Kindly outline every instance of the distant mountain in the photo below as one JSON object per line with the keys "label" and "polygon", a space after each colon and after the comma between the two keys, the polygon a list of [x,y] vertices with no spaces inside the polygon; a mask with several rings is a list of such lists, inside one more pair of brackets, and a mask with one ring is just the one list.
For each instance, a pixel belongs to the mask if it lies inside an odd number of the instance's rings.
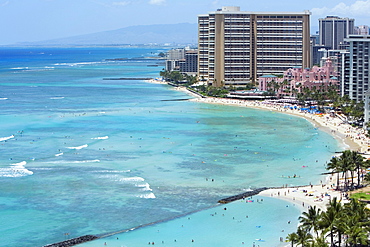
{"label": "distant mountain", "polygon": [[180,24],[168,24],[146,25],[132,26],[115,30],[100,32],[89,34],[70,37],[50,40],[35,42],[22,43],[22,45],[106,45],[129,44],[148,44],[152,43],[163,44],[167,43],[186,44],[197,44],[197,24],[182,23]]}

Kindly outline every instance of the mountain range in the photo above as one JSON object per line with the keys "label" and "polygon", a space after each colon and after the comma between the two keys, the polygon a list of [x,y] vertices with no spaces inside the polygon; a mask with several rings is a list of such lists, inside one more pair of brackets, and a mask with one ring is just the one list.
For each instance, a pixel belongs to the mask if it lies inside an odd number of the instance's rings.
{"label": "mountain range", "polygon": [[83,35],[69,37],[49,40],[34,42],[21,43],[21,45],[125,45],[129,44],[133,45],[148,44],[197,44],[197,24],[183,23],[178,24],[164,24],[146,25],[132,26],[114,30],[106,31]]}

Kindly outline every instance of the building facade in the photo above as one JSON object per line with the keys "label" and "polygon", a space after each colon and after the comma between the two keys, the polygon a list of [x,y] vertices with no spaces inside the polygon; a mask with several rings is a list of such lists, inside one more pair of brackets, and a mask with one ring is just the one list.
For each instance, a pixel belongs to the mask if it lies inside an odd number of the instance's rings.
{"label": "building facade", "polygon": [[331,60],[328,58],[322,67],[315,66],[311,69],[307,68],[303,69],[301,67],[297,67],[291,68],[285,71],[282,78],[272,75],[268,75],[262,76],[258,78],[259,90],[264,91],[268,91],[272,90],[277,92],[277,96],[296,96],[297,94],[302,92],[304,88],[313,89],[321,89],[325,90],[331,86],[337,87],[338,83],[337,73]]}
{"label": "building facade", "polygon": [[351,35],[344,41],[348,42],[348,50],[341,53],[339,65],[340,65],[340,78],[341,96],[348,95],[350,99],[355,100],[357,102],[364,101],[366,92],[369,90],[369,75],[370,35]]}
{"label": "building facade", "polygon": [[197,75],[198,66],[198,51],[196,50],[186,50],[185,53],[185,57],[184,59],[179,61],[179,68],[180,72],[183,72],[189,75]]}
{"label": "building facade", "polygon": [[293,66],[301,66],[306,67],[310,66],[310,12],[286,13],[248,12],[240,11],[240,7],[224,7],[208,14],[198,16],[198,73],[200,80],[206,80],[210,84],[216,86],[245,84],[257,81],[258,76],[265,74],[281,74],[287,69]]}
{"label": "building facade", "polygon": [[356,26],[354,32],[354,34],[361,35],[369,35],[369,26],[365,25],[358,25],[360,26]]}
{"label": "building facade", "polygon": [[354,33],[354,19],[346,18],[341,18],[337,16],[328,16],[325,18],[319,18],[319,30],[320,44],[326,46],[330,47],[332,49],[341,49],[340,44],[343,43],[344,39],[348,37],[349,35]]}
{"label": "building facade", "polygon": [[185,73],[189,75],[194,75],[194,77],[197,73],[198,65],[197,67],[198,61],[198,52],[199,51],[188,48],[184,48],[180,49],[172,49],[167,52],[167,57],[165,65],[166,65],[166,71],[172,71],[176,70]]}

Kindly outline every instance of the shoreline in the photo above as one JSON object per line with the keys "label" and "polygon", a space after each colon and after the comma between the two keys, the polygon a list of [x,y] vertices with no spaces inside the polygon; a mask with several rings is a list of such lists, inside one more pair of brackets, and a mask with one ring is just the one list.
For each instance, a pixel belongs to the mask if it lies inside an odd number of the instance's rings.
{"label": "shoreline", "polygon": [[[189,101],[212,104],[227,105],[241,107],[246,107],[263,110],[272,111],[304,118],[311,123],[314,127],[331,135],[344,147],[342,148],[360,152],[364,155],[369,155],[370,139],[366,137],[363,129],[357,129],[348,124],[344,123],[338,116],[331,116],[328,114],[322,114],[318,115],[299,111],[298,109],[290,108],[288,104],[274,103],[271,101],[253,101],[233,99],[208,97],[203,98],[181,86],[172,88],[178,90],[195,97]],[[343,203],[348,202],[345,193],[335,190],[336,184],[336,178],[335,174],[330,174],[326,176],[326,181],[321,181],[321,184],[285,188],[269,189],[262,191],[257,195],[265,197],[272,197],[294,203],[300,208],[301,212],[305,211],[310,207],[316,207],[323,211],[325,211],[330,200],[335,197]],[[160,82],[156,80],[151,80],[150,83],[167,84],[166,82]]]}
{"label": "shoreline", "polygon": [[[268,101],[259,101],[253,100],[253,101],[233,99],[208,97],[203,98],[198,95],[193,93],[182,86],[174,87],[174,90],[179,90],[195,97],[189,101],[192,101],[211,104],[230,105],[230,106],[247,107],[263,110],[272,111],[304,118],[311,123],[317,128],[331,135],[345,148],[353,151],[357,151],[365,155],[369,155],[370,139],[366,137],[363,129],[357,129],[348,124],[346,124],[338,117],[333,117],[328,114],[322,114],[320,115],[302,112],[297,109],[291,109],[285,106],[290,104],[275,104]],[[155,80],[150,80],[149,83],[167,84],[167,82]],[[260,195],[265,194],[270,190],[274,192],[279,189],[270,189],[260,193]],[[326,180],[335,179],[336,176],[328,175]],[[307,190],[312,189],[307,186],[308,188],[304,187],[300,187],[301,191],[303,189]],[[321,185],[314,185],[314,189],[318,186],[323,186]],[[330,188],[326,189],[330,191]]]}

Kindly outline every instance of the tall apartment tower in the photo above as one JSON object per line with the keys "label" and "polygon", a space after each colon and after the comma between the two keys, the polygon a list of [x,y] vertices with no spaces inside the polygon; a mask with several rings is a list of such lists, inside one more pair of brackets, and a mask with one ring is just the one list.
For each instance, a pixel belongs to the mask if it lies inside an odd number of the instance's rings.
{"label": "tall apartment tower", "polygon": [[201,80],[203,79],[215,86],[244,84],[256,81],[259,76],[266,74],[282,74],[287,69],[295,66],[304,67],[309,67],[310,63],[310,11],[296,13],[290,12],[285,13],[281,12],[277,13],[273,12],[248,12],[240,11],[240,7],[224,7],[214,12],[198,16],[198,75]]}
{"label": "tall apartment tower", "polygon": [[352,100],[356,100],[357,102],[364,101],[366,92],[370,89],[369,80],[369,70],[370,62],[369,58],[370,54],[370,35],[350,35],[345,41],[349,43],[347,51],[341,52],[340,61],[340,65],[339,69],[340,75],[339,77],[341,86],[341,96],[348,95]]}
{"label": "tall apartment tower", "polygon": [[319,18],[319,30],[320,44],[323,45],[328,46],[335,50],[340,49],[340,44],[343,43],[344,39],[347,38],[350,34],[354,34],[354,19],[345,18],[341,18],[337,16],[328,16],[325,18]]}

